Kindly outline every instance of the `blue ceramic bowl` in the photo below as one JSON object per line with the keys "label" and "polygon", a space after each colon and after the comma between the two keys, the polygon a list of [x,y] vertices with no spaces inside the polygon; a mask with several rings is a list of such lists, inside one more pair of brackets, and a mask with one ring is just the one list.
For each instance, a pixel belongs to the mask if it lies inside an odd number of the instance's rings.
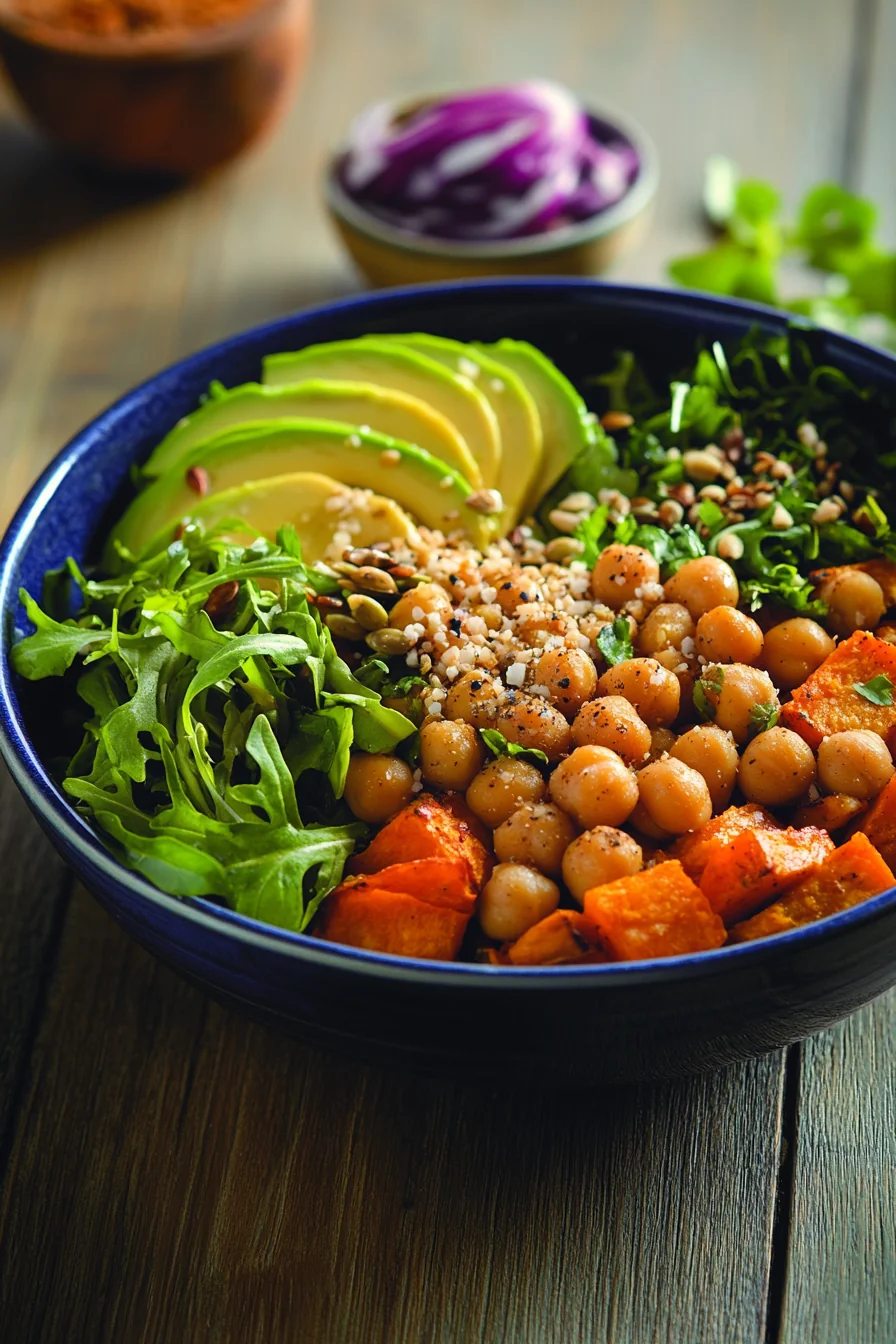
{"label": "blue ceramic bowl", "polygon": [[[770,332],[784,330],[785,320],[767,309],[707,297],[578,281],[482,282],[393,292],[342,301],[257,328],[182,361],[127,395],[75,437],[43,474],[14,519],[0,551],[0,604],[3,616],[0,667],[0,750],[50,840],[102,903],[137,940],[220,1000],[313,1041],[356,1054],[491,1081],[591,1086],[663,1077],[705,1069],[779,1047],[831,1025],[896,982],[896,890],[818,925],[758,943],[654,962],[564,968],[498,969],[476,965],[418,963],[332,945],[258,924],[203,900],[182,901],[169,897],[118,865],[57,789],[34,747],[25,702],[9,669],[9,647],[24,631],[17,587],[39,592],[43,573],[71,554],[82,560],[132,462],[140,461],[216,377],[230,384],[256,377],[266,353],[373,332],[417,330],[485,342],[508,336],[534,341],[579,383],[626,345],[672,369],[689,361],[697,336],[734,341],[756,323]],[[823,337],[827,358],[858,380],[896,389],[896,359],[834,334]]]}

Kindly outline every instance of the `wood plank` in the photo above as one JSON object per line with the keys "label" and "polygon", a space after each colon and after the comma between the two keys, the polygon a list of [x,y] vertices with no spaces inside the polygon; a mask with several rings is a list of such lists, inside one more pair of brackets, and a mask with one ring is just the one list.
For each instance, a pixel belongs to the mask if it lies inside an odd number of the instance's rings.
{"label": "wood plank", "polygon": [[792,1231],[782,1323],[782,1344],[839,1344],[845,1340],[877,1343],[896,1339],[896,1071],[893,1064],[896,1039],[896,993],[891,992],[829,1033],[814,1038],[804,1045],[795,1154]]}
{"label": "wood plank", "polygon": [[0,762],[0,853],[3,867],[2,898],[0,902],[0,1021],[4,1025],[0,1037],[0,1171],[9,1146],[11,1127],[23,1077],[41,1015],[46,984],[53,968],[52,951],[59,929],[70,884],[69,876],[43,835],[10,778],[5,766]]}
{"label": "wood plank", "polygon": [[16,1321],[16,1344],[54,1344],[72,1339],[251,1343],[301,1334],[301,1339],[404,1343],[441,1340],[592,1341],[762,1340],[781,1078],[780,1056],[681,1085],[588,1097],[500,1094],[363,1066],[319,1054],[223,1012],[135,947],[86,894],[79,893],[67,920],[50,1004],[35,1054],[3,1200],[0,1320]]}

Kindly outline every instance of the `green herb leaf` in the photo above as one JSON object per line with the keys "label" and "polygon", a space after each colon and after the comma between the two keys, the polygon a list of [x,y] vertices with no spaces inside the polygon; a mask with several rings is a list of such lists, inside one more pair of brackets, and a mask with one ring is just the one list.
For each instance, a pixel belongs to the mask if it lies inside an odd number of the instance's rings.
{"label": "green herb leaf", "polygon": [[509,742],[499,731],[492,729],[479,729],[480,735],[488,750],[496,757],[521,757],[530,759],[543,764],[548,764],[548,756],[539,749],[527,747],[514,743]]}
{"label": "green herb leaf", "polygon": [[702,720],[710,720],[714,718],[717,706],[708,698],[710,693],[718,696],[721,692],[724,681],[724,668],[719,665],[712,665],[705,670],[702,676],[694,685],[693,698],[694,708]]}
{"label": "green herb leaf", "polygon": [[778,720],[780,710],[779,706],[769,703],[756,703],[751,708],[749,716],[750,723],[749,734],[751,738],[775,726]]}
{"label": "green herb leaf", "polygon": [[872,678],[864,684],[854,683],[853,688],[858,694],[871,703],[881,706],[893,706],[893,692],[894,686],[889,677],[882,673]]}
{"label": "green herb leaf", "polygon": [[598,633],[596,642],[608,665],[612,666],[624,661],[631,659],[634,655],[629,621],[625,617],[619,616],[614,619],[612,623],[602,627]]}

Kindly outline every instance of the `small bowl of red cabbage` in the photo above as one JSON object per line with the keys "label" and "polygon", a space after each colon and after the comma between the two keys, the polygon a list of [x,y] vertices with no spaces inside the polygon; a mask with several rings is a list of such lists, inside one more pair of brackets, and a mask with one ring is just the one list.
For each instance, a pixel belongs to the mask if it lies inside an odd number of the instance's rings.
{"label": "small bowl of red cabbage", "polygon": [[527,80],[515,84],[371,106],[357,117],[330,164],[326,184],[327,205],[354,262],[374,286],[488,275],[599,273],[635,241],[645,225],[658,182],[656,152],[647,134],[627,117],[586,106],[564,87],[545,80]]}

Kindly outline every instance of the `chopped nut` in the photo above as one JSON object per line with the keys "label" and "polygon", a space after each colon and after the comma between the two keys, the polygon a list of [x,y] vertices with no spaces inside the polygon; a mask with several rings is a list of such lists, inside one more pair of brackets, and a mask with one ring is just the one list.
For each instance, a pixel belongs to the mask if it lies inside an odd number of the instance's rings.
{"label": "chopped nut", "polygon": [[807,447],[813,447],[818,444],[819,440],[818,432],[814,424],[810,422],[805,422],[796,429],[796,436],[800,443]]}
{"label": "chopped nut", "polygon": [[634,422],[633,417],[628,413],[617,411],[607,411],[600,419],[600,423],[603,429],[610,433],[615,432],[629,428]]}
{"label": "chopped nut", "polygon": [[725,488],[715,484],[710,484],[701,488],[698,493],[700,499],[707,499],[719,504],[725,504],[727,496]]}
{"label": "chopped nut", "polygon": [[495,489],[481,489],[471,493],[466,500],[467,506],[476,512],[487,515],[500,514],[505,506],[501,493]]}
{"label": "chopped nut", "polygon": [[692,480],[707,482],[718,479],[722,472],[723,463],[719,454],[703,449],[701,450],[688,450],[684,452],[682,459],[685,472]]}
{"label": "chopped nut", "polygon": [[812,522],[819,525],[837,520],[843,512],[843,507],[836,499],[826,499],[816,508],[812,515]]}
{"label": "chopped nut", "polygon": [[583,520],[585,515],[568,512],[562,509],[557,508],[550,511],[549,516],[549,521],[560,533],[572,534]]}
{"label": "chopped nut", "polygon": [[793,526],[793,520],[792,516],[784,506],[779,503],[776,505],[771,518],[771,527],[776,530],[784,530]]}
{"label": "chopped nut", "polygon": [[577,513],[586,512],[590,513],[596,508],[597,500],[590,493],[583,491],[577,491],[565,497],[560,503],[558,507],[563,510]]}
{"label": "chopped nut", "polygon": [[839,484],[840,493],[847,503],[852,502],[855,496],[855,488],[851,483],[845,480],[841,480]]}
{"label": "chopped nut", "polygon": [[659,506],[658,515],[661,522],[666,526],[672,526],[681,522],[684,516],[684,510],[681,504],[675,500],[667,499]]}
{"label": "chopped nut", "polygon": [[655,516],[657,506],[653,501],[645,497],[636,497],[631,499],[630,504],[631,512],[636,516]]}
{"label": "chopped nut", "polygon": [[344,560],[356,566],[375,566],[379,568],[394,568],[394,563],[388,553],[372,548],[360,548],[346,551]]}
{"label": "chopped nut", "polygon": [[557,563],[562,563],[582,555],[584,551],[584,546],[582,542],[572,536],[563,536],[551,540],[545,547],[545,557],[550,561]]}
{"label": "chopped nut", "polygon": [[756,490],[753,495],[752,500],[754,508],[761,509],[768,507],[774,502],[774,494],[769,491],[763,490]]}
{"label": "chopped nut", "polygon": [[785,461],[778,459],[771,468],[770,474],[774,479],[781,480],[786,480],[793,476],[793,467]]}
{"label": "chopped nut", "polygon": [[401,460],[401,454],[399,450],[395,449],[386,449],[380,453],[380,463],[384,466],[395,466],[400,464]]}
{"label": "chopped nut", "polygon": [[736,533],[730,532],[723,532],[718,538],[716,544],[716,552],[720,558],[730,561],[739,560],[744,554],[744,543]]}
{"label": "chopped nut", "polygon": [[694,487],[690,482],[683,482],[673,486],[669,489],[669,497],[675,500],[685,508],[689,508],[695,502],[696,494]]}

